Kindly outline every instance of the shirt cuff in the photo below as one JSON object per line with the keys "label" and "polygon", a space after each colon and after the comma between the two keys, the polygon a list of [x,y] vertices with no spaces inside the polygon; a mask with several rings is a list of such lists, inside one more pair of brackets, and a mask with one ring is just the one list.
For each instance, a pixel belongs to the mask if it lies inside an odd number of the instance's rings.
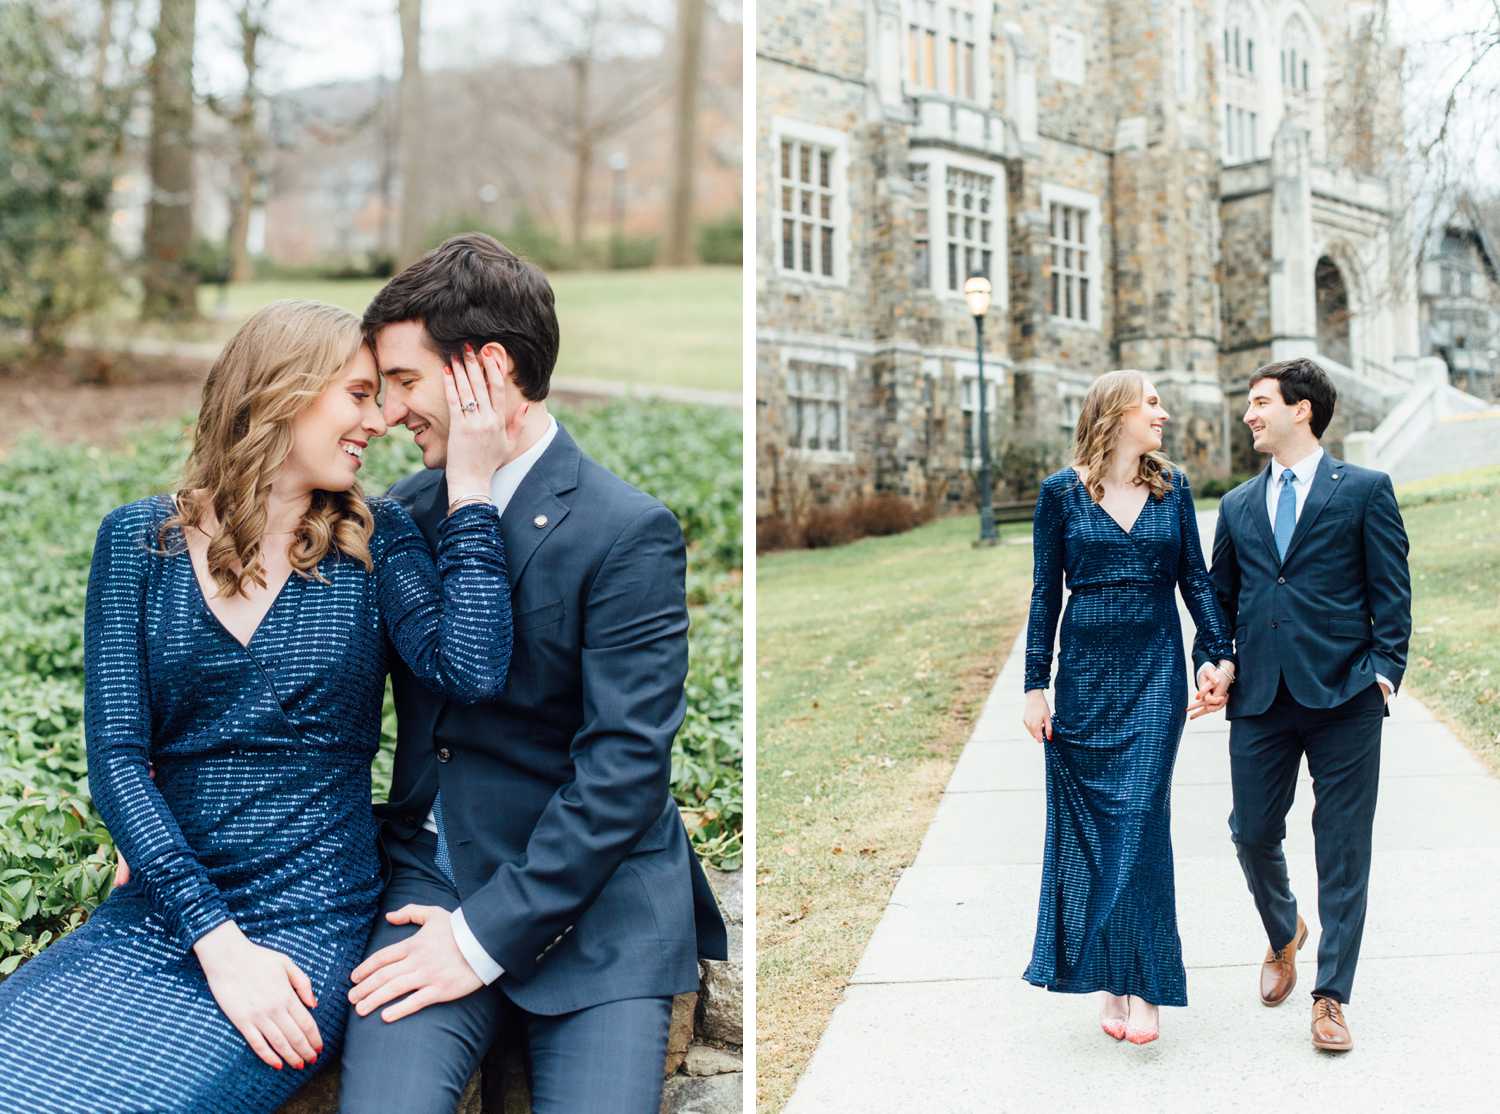
{"label": "shirt cuff", "polygon": [[1390,689],[1390,695],[1387,699],[1394,699],[1395,695],[1395,687],[1389,679],[1377,672],[1375,675],[1377,682],[1382,683]]}
{"label": "shirt cuff", "polygon": [[503,969],[488,953],[482,946],[467,925],[462,909],[455,909],[450,920],[451,929],[456,943],[465,960],[476,975],[486,985],[491,984],[503,974]]}

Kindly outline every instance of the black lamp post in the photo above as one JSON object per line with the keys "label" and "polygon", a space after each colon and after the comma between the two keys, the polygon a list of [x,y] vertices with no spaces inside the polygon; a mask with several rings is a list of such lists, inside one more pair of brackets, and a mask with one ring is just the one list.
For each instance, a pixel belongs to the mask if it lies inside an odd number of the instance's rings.
{"label": "black lamp post", "polygon": [[991,460],[984,367],[984,344],[983,333],[984,319],[991,302],[992,287],[989,279],[982,274],[976,273],[967,280],[964,287],[964,296],[976,324],[976,348],[978,364],[979,430],[981,465],[979,481],[980,511],[980,526],[979,545],[995,545],[998,541],[992,498]]}
{"label": "black lamp post", "polygon": [[619,268],[623,261],[623,233],[625,206],[625,176],[628,165],[628,158],[624,151],[617,150],[610,155],[609,164],[612,174],[610,262],[611,268]]}

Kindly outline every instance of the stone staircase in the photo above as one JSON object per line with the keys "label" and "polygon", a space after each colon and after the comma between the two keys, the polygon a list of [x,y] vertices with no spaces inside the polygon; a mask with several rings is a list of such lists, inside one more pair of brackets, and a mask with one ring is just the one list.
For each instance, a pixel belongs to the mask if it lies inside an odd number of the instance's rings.
{"label": "stone staircase", "polygon": [[1432,356],[1415,361],[1415,374],[1404,391],[1399,391],[1394,372],[1386,372],[1384,377],[1358,374],[1319,355],[1317,361],[1328,370],[1340,392],[1356,391],[1369,401],[1376,394],[1386,415],[1373,430],[1347,433],[1342,454],[1350,463],[1385,470],[1398,484],[1500,463],[1500,407],[1451,386],[1445,362]]}

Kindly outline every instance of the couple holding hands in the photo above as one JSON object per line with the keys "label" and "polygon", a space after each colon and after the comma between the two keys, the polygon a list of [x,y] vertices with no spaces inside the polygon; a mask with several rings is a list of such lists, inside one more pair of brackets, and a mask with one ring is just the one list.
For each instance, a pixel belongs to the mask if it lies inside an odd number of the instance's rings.
{"label": "couple holding hands", "polygon": [[[1383,719],[1404,672],[1411,627],[1407,537],[1388,475],[1335,460],[1319,443],[1333,416],[1337,393],[1325,372],[1309,359],[1294,359],[1261,367],[1251,376],[1245,417],[1256,450],[1273,457],[1264,471],[1222,497],[1209,570],[1205,568],[1188,478],[1160,453],[1166,413],[1155,387],[1137,371],[1108,372],[1092,385],[1078,421],[1073,464],[1043,483],[1034,518],[1035,567],[1026,652],[1025,728],[1045,747],[1047,816],[1039,914],[1027,981],[1054,991],[1101,994],[1101,1027],[1109,1036],[1142,1045],[1158,1038],[1160,1005],[1186,1005],[1186,979],[1176,921],[1170,818],[1171,775],[1186,719],[1224,709],[1230,724],[1231,838],[1269,943],[1260,971],[1259,1000],[1272,1007],[1286,1000],[1296,983],[1296,956],[1309,934],[1291,889],[1282,843],[1303,755],[1312,777],[1320,933],[1312,1008],[1311,1043],[1325,1052],[1346,1052],[1354,1044],[1344,1009],[1350,998],[1364,925]],[[1176,599],[1178,585],[1197,628],[1192,651],[1198,689],[1189,704]],[[1055,708],[1045,698],[1061,620]]]}

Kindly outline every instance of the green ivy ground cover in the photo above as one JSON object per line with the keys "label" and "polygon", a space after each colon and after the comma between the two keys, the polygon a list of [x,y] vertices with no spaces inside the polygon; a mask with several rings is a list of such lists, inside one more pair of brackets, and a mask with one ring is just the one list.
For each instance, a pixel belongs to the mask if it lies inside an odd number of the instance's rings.
{"label": "green ivy ground cover", "polygon": [[[149,431],[114,449],[26,442],[0,461],[0,978],[82,921],[106,895],[115,869],[112,843],[88,797],[82,725],[82,615],[92,547],[100,520],[112,507],[174,488],[192,426],[185,421]],[[672,784],[700,854],[720,867],[737,868],[742,858],[741,419],[732,411],[642,403],[620,403],[560,415],[589,455],[669,505],[682,523],[689,545],[690,660],[687,719],[673,747]],[[419,456],[403,429],[372,444],[361,479],[373,494],[420,467]],[[389,782],[395,720],[387,694],[384,743],[375,768],[376,797],[382,797]]]}

